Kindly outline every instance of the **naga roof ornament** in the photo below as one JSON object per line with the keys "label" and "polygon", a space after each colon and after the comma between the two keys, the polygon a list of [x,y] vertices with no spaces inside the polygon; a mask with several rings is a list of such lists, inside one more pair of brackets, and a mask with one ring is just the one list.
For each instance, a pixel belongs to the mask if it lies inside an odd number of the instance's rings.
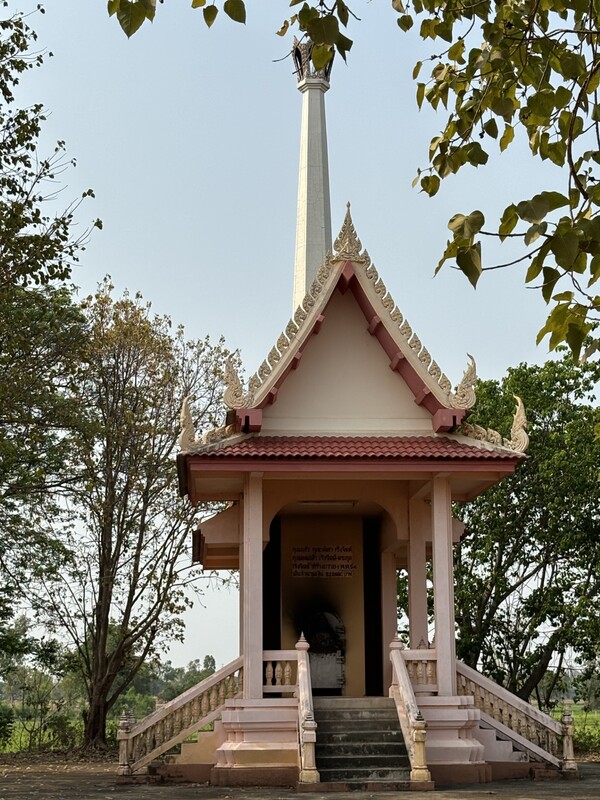
{"label": "naga roof ornament", "polygon": [[228,425],[213,429],[208,430],[203,436],[197,437],[191,410],[191,404],[193,397],[190,395],[184,398],[180,414],[180,420],[181,430],[177,441],[179,447],[182,452],[196,451],[203,446],[215,443],[236,433],[236,429],[235,425]]}
{"label": "naga roof ornament", "polygon": [[178,446],[183,451],[188,450],[196,444],[196,434],[191,411],[191,403],[192,397],[188,395],[184,398],[180,414],[180,419],[181,431],[178,440]]}
{"label": "naga roof ornament", "polygon": [[233,362],[232,356],[228,356],[225,365],[224,374],[225,388],[223,396],[223,400],[228,408],[233,409],[247,408],[252,407],[254,401],[254,397],[251,391],[244,392],[244,388]]}
{"label": "naga roof ornament", "polygon": [[450,402],[453,408],[462,409],[471,409],[475,404],[476,398],[475,389],[475,385],[477,381],[476,364],[475,360],[472,355],[467,354],[469,361],[462,378],[455,393],[450,394]]}
{"label": "naga roof ornament", "polygon": [[513,422],[511,429],[511,439],[503,438],[500,433],[490,428],[486,429],[479,425],[467,423],[463,423],[460,428],[460,432],[466,436],[481,441],[485,441],[497,446],[502,446],[519,453],[524,453],[527,449],[529,442],[529,438],[525,429],[527,425],[526,415],[523,402],[520,397],[514,395],[516,402],[516,408],[514,413]]}

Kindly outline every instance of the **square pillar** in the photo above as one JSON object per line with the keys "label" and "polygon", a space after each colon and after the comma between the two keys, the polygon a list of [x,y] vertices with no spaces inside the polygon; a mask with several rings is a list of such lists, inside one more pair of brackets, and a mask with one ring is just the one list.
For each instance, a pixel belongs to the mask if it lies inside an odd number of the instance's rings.
{"label": "square pillar", "polygon": [[431,508],[426,502],[419,498],[412,498],[409,503],[409,518],[408,575],[409,607],[409,625],[410,647],[417,648],[421,642],[428,644],[427,574],[426,542],[431,531]]}
{"label": "square pillar", "polygon": [[447,478],[435,477],[432,483],[432,497],[433,569],[435,629],[435,645],[437,653],[437,667],[438,695],[443,696],[454,696],[456,692],[456,662],[455,639],[454,590],[453,581],[453,546],[451,496],[450,484]]}
{"label": "square pillar", "polygon": [[392,682],[392,670],[389,655],[390,642],[395,639],[397,632],[397,583],[396,556],[394,552],[384,551],[381,555],[381,604],[382,614],[383,686],[385,695]]}
{"label": "square pillar", "polygon": [[262,637],[263,633],[262,582],[263,556],[263,520],[262,475],[252,473],[245,476],[243,502],[243,552],[241,562],[241,593],[242,603],[241,626],[244,662],[243,691],[244,699],[260,699],[263,695],[263,669],[262,656],[263,646]]}

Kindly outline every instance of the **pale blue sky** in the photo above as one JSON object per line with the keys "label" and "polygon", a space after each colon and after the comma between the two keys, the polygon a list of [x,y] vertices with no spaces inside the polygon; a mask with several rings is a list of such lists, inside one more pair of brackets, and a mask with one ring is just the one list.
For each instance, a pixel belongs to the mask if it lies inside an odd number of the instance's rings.
{"label": "pale blue sky", "polygon": [[[210,32],[190,3],[171,0],[158,6],[156,20],[127,41],[114,19],[107,18],[105,0],[48,0],[46,14],[32,19],[40,44],[55,55],[23,80],[20,102],[42,101],[51,112],[43,132],[48,148],[55,139],[65,139],[79,166],[65,176],[64,202],[93,186],[97,199],[84,204],[80,224],[101,216],[105,230],[95,233],[74,279],[86,294],[109,272],[118,290],[140,291],[158,313],[167,313],[193,337],[224,335],[230,348],[240,348],[248,375],[263,361],[291,314],[300,105],[290,58],[277,63],[291,47],[291,38],[274,35],[288,11],[288,0],[248,0],[248,24],[240,27],[222,16]],[[337,60],[327,103],[333,230],[337,234],[349,199],[357,232],[402,312],[454,384],[461,378],[468,351],[475,356],[481,377],[500,377],[512,363],[544,360],[547,349],[535,347],[535,336],[546,315],[540,294],[523,288],[523,268],[489,274],[475,293],[460,274],[447,268],[435,279],[431,276],[447,239],[447,222],[453,213],[482,209],[491,224],[507,203],[533,195],[540,170],[523,150],[476,171],[468,168],[446,181],[437,197],[431,200],[410,186],[418,166],[426,166],[428,142],[443,124],[447,113],[417,112],[411,68],[427,52],[414,30],[408,37],[399,30],[389,0],[358,0],[352,5],[362,22],[352,22],[349,34],[356,41],[347,66]],[[226,638],[214,621],[223,615],[214,609],[194,619],[194,645],[172,650],[174,661],[183,662],[211,651],[221,664],[236,655],[237,634]],[[510,260],[510,253],[501,251],[489,260]]]}

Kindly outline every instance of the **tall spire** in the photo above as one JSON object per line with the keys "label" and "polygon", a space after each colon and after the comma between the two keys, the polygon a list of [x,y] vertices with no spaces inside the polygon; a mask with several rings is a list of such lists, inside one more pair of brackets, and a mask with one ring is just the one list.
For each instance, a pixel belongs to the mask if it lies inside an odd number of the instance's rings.
{"label": "tall spire", "polygon": [[331,61],[324,70],[315,71],[310,58],[312,47],[311,41],[300,43],[295,39],[293,54],[298,82],[298,88],[302,95],[302,110],[295,259],[293,299],[294,310],[300,305],[327,253],[331,250],[332,238],[327,143],[324,95],[329,88]]}

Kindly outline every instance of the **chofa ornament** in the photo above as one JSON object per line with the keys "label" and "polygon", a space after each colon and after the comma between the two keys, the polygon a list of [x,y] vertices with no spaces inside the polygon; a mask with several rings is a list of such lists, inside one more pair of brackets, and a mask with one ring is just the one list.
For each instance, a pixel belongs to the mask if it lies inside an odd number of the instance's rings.
{"label": "chofa ornament", "polygon": [[485,441],[495,445],[500,445],[519,453],[525,453],[529,443],[529,438],[525,430],[527,423],[524,405],[520,397],[514,395],[516,402],[516,406],[511,429],[511,439],[503,438],[500,433],[492,429],[486,429],[481,426],[468,423],[463,423],[460,428],[460,432],[467,437],[481,441]]}
{"label": "chofa ornament", "polygon": [[254,397],[251,391],[245,392],[243,386],[233,362],[232,355],[226,359],[224,374],[224,379],[226,387],[223,395],[223,399],[227,407],[231,409],[249,408],[253,405]]}
{"label": "chofa ornament", "polygon": [[462,409],[471,409],[475,404],[476,398],[475,389],[475,385],[477,381],[476,364],[475,360],[472,355],[467,354],[469,361],[462,378],[457,388],[456,393],[450,394],[450,402],[453,408]]}

